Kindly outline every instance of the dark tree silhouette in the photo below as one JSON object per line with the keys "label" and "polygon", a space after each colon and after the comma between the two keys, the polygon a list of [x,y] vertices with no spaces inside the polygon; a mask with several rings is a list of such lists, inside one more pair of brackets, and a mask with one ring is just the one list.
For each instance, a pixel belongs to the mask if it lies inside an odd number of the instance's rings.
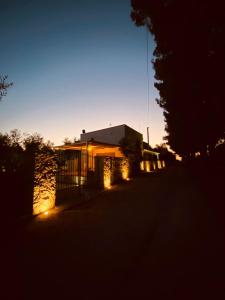
{"label": "dark tree silhouette", "polygon": [[53,144],[49,141],[45,142],[43,138],[40,134],[36,133],[32,134],[26,134],[25,137],[21,135],[20,131],[16,129],[11,130],[9,134],[7,133],[4,134],[0,132],[0,173],[9,173],[16,172],[23,164],[26,157],[30,155],[31,156],[38,152],[44,152],[51,153],[53,148]]}
{"label": "dark tree silhouette", "polygon": [[130,137],[125,137],[120,140],[120,148],[123,153],[130,161],[132,166],[132,170],[131,171],[134,175],[139,173],[140,169],[140,164],[142,157],[142,151],[141,141],[138,139],[134,140]]}
{"label": "dark tree silhouette", "polygon": [[157,152],[159,152],[159,159],[165,161],[166,163],[166,165],[171,165],[177,163],[175,155],[170,151],[168,150],[168,146],[164,143],[159,145],[158,146],[157,144],[153,150]]}
{"label": "dark tree silhouette", "polygon": [[184,1],[174,0],[131,0],[132,8],[131,16],[137,26],[146,25],[153,35],[156,42],[153,64],[155,71],[155,77],[157,81],[155,85],[160,94],[160,99],[156,100],[163,109],[166,122],[167,140],[172,149],[182,156],[192,156],[196,152],[205,153],[211,151],[215,146],[218,140],[224,136],[225,128],[225,120],[224,115],[225,101],[225,11],[223,8],[223,1],[195,0]]}
{"label": "dark tree silhouette", "polygon": [[52,152],[53,146],[53,145],[50,141],[44,142],[44,138],[39,134],[37,133],[33,133],[35,134],[25,135],[27,136],[23,139],[22,144],[25,151],[25,152],[29,153],[44,152]]}
{"label": "dark tree silhouette", "polygon": [[65,137],[63,141],[63,144],[66,145],[72,145],[73,143],[74,142],[67,137]]}
{"label": "dark tree silhouette", "polygon": [[77,137],[73,137],[75,138],[71,139],[67,137],[65,137],[63,141],[63,144],[66,145],[72,145],[76,143],[80,142],[79,138],[78,140]]}
{"label": "dark tree silhouette", "polygon": [[13,83],[11,82],[12,83],[7,83],[6,81],[8,77],[9,76],[1,76],[0,74],[0,102],[3,96],[6,96],[7,92],[7,89],[11,86],[12,86]]}

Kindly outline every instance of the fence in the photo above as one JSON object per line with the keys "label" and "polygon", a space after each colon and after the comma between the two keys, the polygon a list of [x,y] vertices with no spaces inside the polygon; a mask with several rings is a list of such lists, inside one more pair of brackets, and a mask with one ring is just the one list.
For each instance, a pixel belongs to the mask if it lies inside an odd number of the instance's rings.
{"label": "fence", "polygon": [[64,201],[70,199],[74,198],[79,192],[79,187],[85,183],[86,179],[86,164],[83,158],[81,151],[77,150],[56,150],[57,160],[56,185],[56,203],[59,204]]}
{"label": "fence", "polygon": [[[110,188],[112,184],[129,178],[132,174],[132,164],[127,158],[104,156],[96,156],[92,158],[91,164],[88,156],[88,152],[77,150],[59,150],[54,153],[40,153],[34,156],[33,155],[24,157],[23,162],[18,170],[9,174],[1,171],[0,175],[2,187],[1,189],[2,195],[6,195],[3,201],[3,207],[8,210],[13,211],[18,215],[31,214],[33,209],[33,214],[37,214],[45,211],[53,207],[57,204],[69,199],[77,199],[77,196],[82,186],[92,187]],[[142,161],[140,166],[143,172],[150,172],[165,167],[165,161]],[[13,183],[14,189],[11,188]]]}

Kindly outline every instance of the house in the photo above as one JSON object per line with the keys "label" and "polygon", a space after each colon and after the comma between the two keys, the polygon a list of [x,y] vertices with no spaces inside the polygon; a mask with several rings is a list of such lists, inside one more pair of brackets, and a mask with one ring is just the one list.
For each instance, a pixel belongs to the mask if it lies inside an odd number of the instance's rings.
{"label": "house", "polygon": [[85,184],[90,184],[90,182],[98,181],[100,184],[109,185],[119,179],[126,179],[130,176],[129,167],[129,161],[121,147],[121,143],[125,142],[129,144],[134,144],[138,142],[141,146],[143,141],[142,134],[124,124],[123,125],[115,126],[91,132],[87,132],[83,131],[80,137],[80,141],[73,144],[57,146],[55,149],[58,153],[59,169],[58,167],[57,178],[58,188],[63,189],[67,188],[69,189],[75,185],[79,186]]}
{"label": "house", "polygon": [[98,141],[99,142],[112,144],[117,145],[121,145],[121,142],[125,139],[131,141],[129,142],[134,142],[139,141],[141,145],[143,141],[143,135],[130,127],[124,124],[107,128],[95,131],[89,132],[86,133],[84,129],[83,132],[80,136],[80,141],[82,142],[86,142],[92,140]]}
{"label": "house", "polygon": [[63,145],[54,147],[58,154],[59,163],[59,167],[57,175],[58,188],[69,188],[75,185],[79,186],[85,184],[96,183],[97,182],[105,186],[110,186],[111,184],[119,179],[128,179],[136,169],[140,169],[140,161],[144,158],[145,161],[141,163],[141,170],[148,172],[155,170],[158,166],[155,162],[150,166],[151,162],[146,162],[154,157],[156,162],[158,158],[158,153],[152,151],[144,147],[143,138],[142,134],[124,124],[115,126],[90,132],[86,132],[83,130],[80,136],[80,141],[73,144]]}
{"label": "house", "polygon": [[49,157],[40,155],[36,155],[35,160],[35,169],[34,176],[36,179],[33,196],[33,214],[38,214],[43,212],[48,213],[48,209],[55,207],[55,201],[58,204],[68,200],[73,200],[77,198],[77,194],[83,190],[88,191],[80,187],[97,187],[111,188],[111,185],[121,180],[128,180],[132,174],[132,170],[135,170],[134,166],[145,172],[149,172],[163,166],[159,160],[158,153],[151,150],[148,144],[144,143],[142,134],[124,124],[117,126],[111,127],[87,133],[83,130],[80,141],[73,144],[62,145],[54,147],[56,155],[51,153]]}

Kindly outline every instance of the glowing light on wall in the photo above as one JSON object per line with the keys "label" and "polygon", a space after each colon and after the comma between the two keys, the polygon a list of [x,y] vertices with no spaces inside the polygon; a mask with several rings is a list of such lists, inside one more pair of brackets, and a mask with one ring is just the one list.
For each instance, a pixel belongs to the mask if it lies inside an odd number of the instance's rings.
{"label": "glowing light on wall", "polygon": [[141,171],[147,172],[151,172],[156,170],[159,169],[165,168],[165,161],[162,161],[159,160],[155,161],[143,161],[140,163],[140,167]]}
{"label": "glowing light on wall", "polygon": [[152,164],[153,166],[153,170],[156,170],[156,164],[153,160]]}
{"label": "glowing light on wall", "polygon": [[36,155],[35,158],[34,180],[33,203],[33,215],[35,215],[46,212],[55,206],[56,179],[55,173],[56,171],[56,163],[54,159],[54,155],[50,155],[42,153]]}
{"label": "glowing light on wall", "polygon": [[151,171],[150,162],[151,161],[145,161],[145,170],[146,172],[150,172]]}
{"label": "glowing light on wall", "polygon": [[151,172],[151,161],[143,161],[140,163],[140,167],[141,171],[147,172]]}
{"label": "glowing light on wall", "polygon": [[111,159],[109,158],[105,158],[104,161],[104,175],[103,173],[104,179],[103,177],[104,188],[109,189],[111,188],[111,182],[112,166]]}
{"label": "glowing light on wall", "polygon": [[123,158],[121,161],[120,169],[121,171],[122,178],[123,180],[127,180],[129,177],[129,160],[127,158]]}
{"label": "glowing light on wall", "polygon": [[161,163],[161,161],[159,160],[157,160],[157,165],[158,169],[161,169],[162,168]]}

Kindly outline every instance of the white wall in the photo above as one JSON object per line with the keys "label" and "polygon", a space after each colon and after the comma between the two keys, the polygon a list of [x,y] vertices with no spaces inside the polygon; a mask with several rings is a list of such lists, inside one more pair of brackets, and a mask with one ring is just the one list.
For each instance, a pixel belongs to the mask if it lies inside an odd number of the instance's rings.
{"label": "white wall", "polygon": [[96,141],[104,143],[114,144],[119,145],[121,139],[125,137],[125,125],[120,125],[118,126],[110,127],[108,128],[95,131],[86,133],[80,135],[80,138],[81,142],[88,141],[93,138]]}

